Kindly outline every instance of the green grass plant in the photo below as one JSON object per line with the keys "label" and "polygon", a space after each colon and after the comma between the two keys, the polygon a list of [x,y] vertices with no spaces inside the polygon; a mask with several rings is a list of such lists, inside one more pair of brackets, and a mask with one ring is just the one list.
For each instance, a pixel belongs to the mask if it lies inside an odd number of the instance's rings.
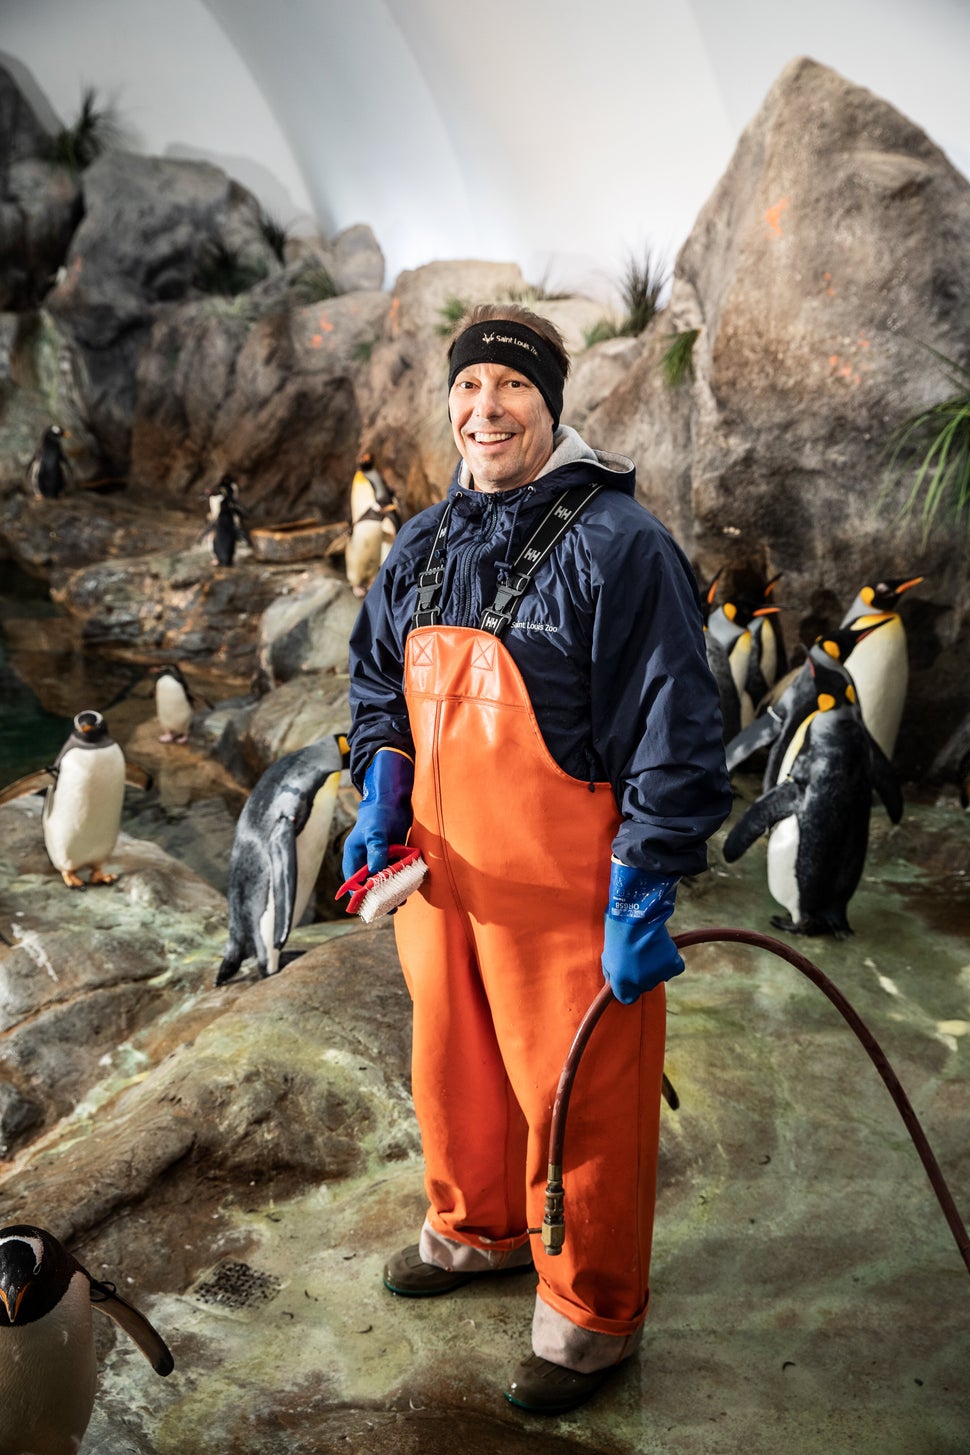
{"label": "green grass plant", "polygon": [[970,370],[930,347],[930,352],[941,365],[954,393],[903,420],[891,433],[882,496],[892,487],[915,472],[909,495],[900,513],[904,517],[919,513],[924,543],[943,516],[970,526]]}

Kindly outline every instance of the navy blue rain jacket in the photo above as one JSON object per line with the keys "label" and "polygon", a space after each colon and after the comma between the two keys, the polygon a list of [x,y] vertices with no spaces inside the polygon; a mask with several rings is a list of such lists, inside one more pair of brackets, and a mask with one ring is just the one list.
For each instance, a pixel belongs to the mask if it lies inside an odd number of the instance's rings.
{"label": "navy blue rain jacket", "polygon": [[[478,627],[483,609],[491,605],[497,585],[561,490],[595,480],[606,487],[585,509],[540,568],[520,603],[504,641],[526,684],[545,743],[559,766],[575,779],[610,782],[623,819],[612,852],[626,864],[670,876],[696,874],[706,868],[706,841],[727,816],[731,805],[717,689],[707,663],[697,586],[688,562],[663,525],[634,499],[635,470],[626,457],[589,452],[591,456],[552,468],[533,483],[507,492],[485,493],[462,487],[457,470],[448,496],[454,503],[447,533],[441,624]],[[351,772],[358,789],[374,752],[387,745],[414,754],[402,684],[404,644],[416,605],[417,577],[424,570],[444,506],[441,501],[405,523],[360,611],[350,642]],[[587,450],[572,430],[564,433]]]}

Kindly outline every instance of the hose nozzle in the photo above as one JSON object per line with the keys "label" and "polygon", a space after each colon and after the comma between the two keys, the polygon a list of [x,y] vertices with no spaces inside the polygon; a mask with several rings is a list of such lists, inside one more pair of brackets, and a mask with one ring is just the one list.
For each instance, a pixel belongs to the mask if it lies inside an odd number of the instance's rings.
{"label": "hose nozzle", "polygon": [[565,1235],[564,1204],[564,1191],[561,1166],[549,1162],[544,1215],[541,1231],[542,1243],[547,1255],[554,1256],[561,1254]]}

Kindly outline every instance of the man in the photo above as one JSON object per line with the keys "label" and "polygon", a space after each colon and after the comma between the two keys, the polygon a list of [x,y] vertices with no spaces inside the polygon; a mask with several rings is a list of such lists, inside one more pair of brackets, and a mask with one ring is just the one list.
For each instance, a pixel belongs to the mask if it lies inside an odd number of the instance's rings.
{"label": "man", "polygon": [[[523,1409],[558,1414],[583,1402],[638,1344],[647,1309],[665,1023],[665,981],[684,968],[666,929],[679,877],[705,868],[705,842],[730,810],[716,686],[707,666],[696,586],[687,562],[664,528],[635,500],[632,461],[594,451],[559,419],[569,358],[554,326],[517,305],[480,306],[465,316],[449,349],[449,411],[460,462],[446,499],[407,521],[363,606],[351,640],[352,773],[364,796],[344,852],[344,874],[384,868],[390,843],[419,846],[430,873],[396,916],[397,945],[413,1004],[413,1095],[423,1143],[429,1208],[419,1242],[388,1260],[383,1282],[400,1296],[429,1296],[533,1264],[539,1279],[532,1331],[533,1353],[514,1371],[505,1396]],[[605,974],[622,1006],[610,1007],[581,1060],[571,1104],[564,1168],[569,1214],[564,1248],[552,1257],[534,1234],[542,1220],[550,1119],[558,1078],[578,1024],[603,984]]]}

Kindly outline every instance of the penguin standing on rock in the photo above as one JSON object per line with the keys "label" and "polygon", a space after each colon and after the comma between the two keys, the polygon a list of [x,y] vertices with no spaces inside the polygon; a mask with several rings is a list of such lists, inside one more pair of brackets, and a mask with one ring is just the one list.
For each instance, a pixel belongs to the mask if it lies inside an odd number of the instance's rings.
{"label": "penguin standing on rock", "polygon": [[351,487],[351,535],[345,549],[345,562],[347,578],[356,596],[362,598],[370,587],[395,538],[399,522],[396,504],[390,491],[376,467],[371,452],[361,454]]}
{"label": "penguin standing on rock", "polygon": [[64,432],[59,425],[53,424],[45,430],[31,460],[28,465],[25,477],[28,487],[41,498],[57,499],[64,491],[68,483],[73,481],[73,473],[62,447]]}
{"label": "penguin standing on rock", "polygon": [[114,1320],[140,1349],[158,1375],[166,1376],[175,1366],[170,1350],[149,1321],[116,1293],[113,1285],[96,1281],[48,1230],[27,1224],[0,1228],[0,1455],[76,1455],[89,1422],[96,1393],[97,1371],[91,1313],[92,1305]]}
{"label": "penguin standing on rock", "polygon": [[760,796],[728,834],[723,851],[726,862],[734,862],[764,833],[770,830],[767,863],[769,893],[788,911],[787,917],[773,916],[770,923],[781,930],[804,935],[831,934],[840,939],[851,933],[846,909],[861,877],[866,855],[873,788],[879,795],[893,824],[899,822],[903,810],[902,795],[891,764],[864,726],[852,683],[843,670],[833,671],[808,658],[815,687],[815,703],[789,744],[779,782]]}
{"label": "penguin standing on rock", "polygon": [[212,563],[228,567],[233,565],[237,542],[242,541],[252,547],[252,540],[243,522],[245,512],[238,499],[238,487],[233,477],[226,473],[216,488],[208,494],[209,519],[202,536],[203,540],[211,537]]}
{"label": "penguin standing on rock", "polygon": [[348,746],[345,738],[327,737],[278,760],[263,773],[244,806],[236,828],[228,872],[229,941],[215,983],[220,986],[235,976],[246,956],[255,955],[261,978],[277,973],[281,967],[279,955],[293,927],[298,925],[314,888],[328,844],[341,771],[348,762]]}
{"label": "penguin standing on rock", "polygon": [[155,670],[155,693],[156,715],[162,731],[158,740],[164,743],[173,742],[183,744],[187,742],[193,713],[196,707],[196,699],[189,687],[187,680],[178,666],[174,664],[166,664]]}
{"label": "penguin standing on rock", "polygon": [[150,785],[149,775],[135,765],[127,764],[121,748],[110,736],[104,717],[98,712],[85,709],[74,718],[73,729],[53,765],[28,775],[0,792],[0,804],[47,788],[41,821],[48,856],[68,887],[83,890],[86,886],[78,871],[89,868],[89,885],[111,884],[118,878],[101,867],[113,851],[118,836],[126,782],[143,789]]}

